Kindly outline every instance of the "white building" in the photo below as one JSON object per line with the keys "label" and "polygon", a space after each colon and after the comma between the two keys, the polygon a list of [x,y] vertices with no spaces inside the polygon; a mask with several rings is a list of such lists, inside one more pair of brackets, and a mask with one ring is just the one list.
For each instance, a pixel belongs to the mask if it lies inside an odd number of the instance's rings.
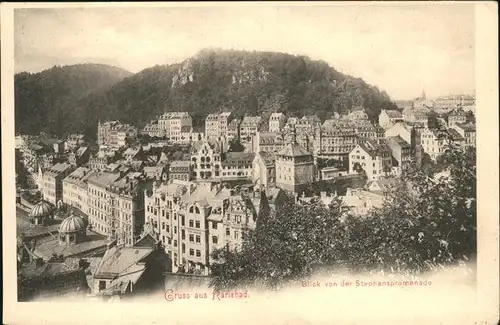
{"label": "white building", "polygon": [[401,112],[397,110],[382,110],[379,116],[379,125],[383,128],[385,129],[390,127],[399,122],[403,122],[403,117]]}
{"label": "white building", "polygon": [[379,144],[370,140],[368,141],[361,142],[349,153],[349,173],[352,174],[357,173],[359,168],[362,168],[366,173],[368,180],[377,180],[387,175],[392,172],[392,160],[391,151],[386,144]]}
{"label": "white building", "polygon": [[281,113],[272,113],[269,119],[269,132],[273,132],[277,133],[281,132],[285,125],[286,119],[286,118],[285,114]]}

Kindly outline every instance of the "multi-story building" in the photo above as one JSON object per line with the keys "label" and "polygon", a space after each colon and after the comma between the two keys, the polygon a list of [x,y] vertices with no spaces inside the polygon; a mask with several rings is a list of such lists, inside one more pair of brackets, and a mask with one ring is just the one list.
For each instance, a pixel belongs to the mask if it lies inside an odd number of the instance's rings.
{"label": "multi-story building", "polygon": [[272,113],[269,119],[269,132],[280,133],[284,127],[285,126],[286,118],[285,114],[276,112],[277,113]]}
{"label": "multi-story building", "polygon": [[312,183],[315,179],[315,169],[313,155],[301,146],[292,138],[292,142],[286,145],[280,152],[276,153],[276,186],[288,191],[294,192],[302,185]]}
{"label": "multi-story building", "polygon": [[210,253],[217,248],[227,247],[231,249],[237,249],[242,242],[245,229],[251,229],[255,227],[256,209],[251,198],[242,195],[220,186],[207,183],[197,183],[176,181],[166,184],[156,184],[151,192],[145,193],[146,220],[162,243],[172,260],[172,272],[180,270],[188,271],[196,269],[207,275],[211,260]]}
{"label": "multi-story building", "polygon": [[68,151],[73,151],[73,150],[77,149],[84,144],[84,135],[82,134],[71,134],[66,138],[65,145],[65,150]]}
{"label": "multi-story building", "polygon": [[77,208],[85,214],[88,215],[88,190],[87,179],[97,172],[85,167],[79,167],[65,178],[64,177],[63,184],[63,202],[68,205]]}
{"label": "multi-story building", "polygon": [[117,240],[119,244],[133,245],[139,237],[144,225],[144,201],[143,192],[147,185],[140,178],[140,173],[130,173],[126,174],[118,172],[96,172],[87,179],[88,189],[88,214],[89,222],[97,233],[104,235],[113,240]]}
{"label": "multi-story building", "polygon": [[190,131],[192,131],[192,118],[188,112],[168,112],[161,115],[158,119],[158,124],[160,129],[164,131],[165,135],[170,138],[177,136],[181,133],[181,130],[186,130],[186,127]]}
{"label": "multi-story building", "polygon": [[461,124],[456,124],[451,127],[456,130],[465,140],[464,143],[464,147],[475,147],[476,145],[476,125],[473,123],[465,123]]}
{"label": "multi-story building", "polygon": [[274,153],[270,152],[259,152],[255,154],[255,157],[252,163],[252,179],[253,183],[266,187],[274,186],[276,183],[276,158]]}
{"label": "multi-story building", "polygon": [[252,178],[252,163],[254,159],[256,153],[234,152],[228,152],[225,156],[221,163],[221,172],[218,176],[214,176],[223,180],[248,180]]}
{"label": "multi-story building", "polygon": [[139,238],[144,226],[145,221],[144,198],[143,191],[147,188],[147,184],[141,179],[140,173],[128,173],[127,175],[111,183],[106,191],[108,208],[107,225],[109,230],[107,234],[113,240],[117,239],[117,244],[123,244],[129,246],[134,245]]}
{"label": "multi-story building", "polygon": [[396,123],[398,122],[402,122],[403,121],[403,117],[401,112],[397,110],[382,110],[379,116],[379,125],[384,128],[386,128],[390,127]]}
{"label": "multi-story building", "polygon": [[106,147],[114,149],[118,149],[127,145],[128,141],[137,138],[137,129],[131,125],[127,124],[123,124],[118,121],[108,121],[101,124],[99,120],[98,129],[98,136],[97,136],[99,147]]}
{"label": "multi-story building", "polygon": [[285,138],[283,134],[274,132],[263,132],[261,131],[252,137],[252,152],[262,152],[260,151],[269,152],[277,152],[283,148],[285,144]]}
{"label": "multi-story building", "polygon": [[466,123],[466,119],[467,120],[465,111],[460,107],[455,109],[448,114],[448,127],[450,127],[455,124],[461,124]]}
{"label": "multi-story building", "polygon": [[392,173],[392,164],[391,149],[386,145],[377,143],[371,140],[359,142],[349,155],[349,173],[351,174],[358,173],[360,168],[365,171],[368,178],[368,180],[377,180]]}
{"label": "multi-story building", "polygon": [[386,142],[387,146],[390,148],[393,159],[396,164],[393,163],[393,171],[395,168],[397,176],[398,175],[405,171],[410,167],[412,159],[412,150],[411,145],[399,136],[393,137],[387,137]]}
{"label": "multi-story building", "polygon": [[195,180],[211,179],[214,177],[220,177],[221,173],[221,149],[219,143],[210,143],[208,139],[204,139],[192,145],[191,152],[191,163],[192,179]]}
{"label": "multi-story building", "polygon": [[457,130],[453,128],[452,128],[447,129],[447,130],[449,141],[459,147],[465,147],[465,139]]}
{"label": "multi-story building", "polygon": [[169,172],[168,176],[169,180],[174,180],[189,181],[191,177],[191,165],[190,161],[172,161],[169,166]]}
{"label": "multi-story building", "polygon": [[429,155],[430,159],[435,160],[436,158],[444,153],[449,142],[447,135],[445,132],[438,131],[438,130],[426,128],[422,130],[420,135],[421,139],[421,143],[424,153]]}
{"label": "multi-story building", "polygon": [[194,132],[190,131],[189,127],[185,126],[178,135],[173,135],[169,138],[169,142],[175,144],[191,144],[201,140],[204,136],[204,134],[199,132]]}
{"label": "multi-story building", "polygon": [[351,125],[341,120],[327,120],[321,127],[316,129],[315,144],[315,154],[320,157],[347,161],[349,154],[356,145],[357,143],[357,136],[356,129]]}
{"label": "multi-story building", "polygon": [[205,121],[205,135],[210,138],[227,137],[229,125],[232,119],[232,112],[223,112],[218,114],[209,114]]}
{"label": "multi-story building", "polygon": [[165,137],[165,130],[161,128],[161,127],[158,120],[152,120],[141,130],[141,134],[143,135],[147,135],[151,137]]}
{"label": "multi-story building", "polygon": [[311,115],[313,116],[304,116],[296,121],[295,125],[294,123],[296,135],[298,136],[305,133],[308,134],[314,134],[315,129],[319,126],[321,125],[321,120],[315,115]]}
{"label": "multi-story building", "polygon": [[101,170],[106,169],[106,168],[110,163],[114,163],[120,159],[120,156],[117,151],[109,150],[102,149],[94,155],[91,155],[88,162],[88,166],[92,169],[97,169]]}
{"label": "multi-story building", "polygon": [[63,198],[63,179],[67,176],[73,171],[73,167],[71,165],[64,163],[59,163],[42,173],[42,182],[43,186],[42,191],[43,199],[56,206]]}
{"label": "multi-story building", "polygon": [[250,142],[252,136],[259,132],[262,125],[262,117],[260,116],[245,116],[242,121],[240,125],[240,140],[243,142]]}
{"label": "multi-story building", "polygon": [[234,139],[239,139],[240,137],[240,129],[241,119],[234,118],[229,124],[228,127],[227,135],[227,139],[228,141],[232,141]]}
{"label": "multi-story building", "polygon": [[441,96],[434,100],[434,106],[437,108],[443,108],[447,109],[451,108],[455,108],[459,106],[468,106],[475,105],[475,98],[474,96],[466,95],[451,95],[449,96]]}
{"label": "multi-story building", "polygon": [[110,220],[110,214],[111,208],[108,200],[109,196],[107,190],[112,183],[121,177],[120,173],[101,172],[99,171],[89,176],[87,180],[88,212],[88,220],[94,231],[100,234],[110,237],[112,228],[107,224]]}

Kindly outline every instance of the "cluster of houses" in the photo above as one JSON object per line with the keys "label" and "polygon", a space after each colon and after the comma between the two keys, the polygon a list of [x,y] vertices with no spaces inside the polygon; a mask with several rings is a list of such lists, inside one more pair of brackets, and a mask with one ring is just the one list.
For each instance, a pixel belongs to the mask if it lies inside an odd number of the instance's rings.
{"label": "cluster of houses", "polygon": [[[204,133],[193,132],[191,115],[186,112],[168,112],[138,131],[135,127],[115,121],[99,122],[97,136],[98,149],[92,151],[81,135],[71,135],[62,141],[54,141],[51,151],[31,141],[29,137],[18,137],[16,144],[26,168],[34,177],[33,183],[42,194],[44,200],[17,206],[27,212],[31,226],[21,231],[23,239],[18,246],[18,258],[23,276],[22,289],[37,288],[40,296],[48,288],[43,279],[46,271],[48,277],[62,276],[68,282],[60,289],[79,288],[77,292],[99,296],[119,295],[153,288],[161,282],[164,273],[209,276],[209,266],[213,261],[210,253],[219,248],[238,249],[243,242],[246,230],[255,228],[262,210],[278,211],[290,196],[301,202],[312,199],[303,195],[303,189],[311,184],[363,178],[363,186],[353,186],[340,196],[350,212],[361,215],[382,203],[399,176],[414,162],[421,163],[423,156],[435,161],[452,144],[463,147],[475,146],[475,124],[469,120],[463,108],[457,107],[443,116],[431,114],[426,106],[417,108],[413,106],[399,110],[382,110],[377,123],[371,123],[362,109],[356,109],[346,116],[337,115],[322,122],[317,116],[289,117],[280,112],[272,113],[266,121],[262,116],[234,116],[232,112],[224,111],[206,116]],[[327,205],[337,193],[328,193],[322,190],[318,198]],[[142,134],[162,139],[140,144],[134,140]],[[232,151],[230,144],[239,141],[245,149],[241,152]],[[167,151],[174,144],[184,151],[172,154]],[[22,291],[27,300],[36,293]]]}

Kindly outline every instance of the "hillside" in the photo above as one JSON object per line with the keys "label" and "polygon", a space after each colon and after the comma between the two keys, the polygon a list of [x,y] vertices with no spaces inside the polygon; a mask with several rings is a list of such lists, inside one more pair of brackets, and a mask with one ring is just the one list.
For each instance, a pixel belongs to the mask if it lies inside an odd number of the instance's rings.
{"label": "hillside", "polygon": [[80,116],[84,116],[77,105],[79,100],[100,89],[104,89],[131,75],[128,71],[112,66],[97,64],[78,64],[64,67],[56,66],[50,69],[35,74],[23,72],[15,75],[15,127],[16,133],[31,133],[46,132],[58,135],[70,130],[82,128]]}
{"label": "hillside", "polygon": [[[349,112],[353,107],[363,106],[370,117],[375,120],[382,108],[394,106],[387,94],[367,84],[361,79],[341,74],[324,62],[311,60],[307,57],[268,52],[252,52],[217,50],[204,50],[180,64],[148,68],[105,89],[101,89],[66,104],[67,115],[59,116],[60,126],[57,130],[78,130],[94,136],[98,119],[116,119],[142,126],[157,115],[167,111],[178,111],[185,110],[191,112],[196,126],[201,126],[206,115],[224,108],[234,110],[237,115],[252,114],[263,114],[273,111],[282,111],[290,115],[316,114],[322,119],[331,116],[335,112]],[[55,127],[46,120],[42,120],[42,125]],[[58,109],[53,107],[50,112]]]}

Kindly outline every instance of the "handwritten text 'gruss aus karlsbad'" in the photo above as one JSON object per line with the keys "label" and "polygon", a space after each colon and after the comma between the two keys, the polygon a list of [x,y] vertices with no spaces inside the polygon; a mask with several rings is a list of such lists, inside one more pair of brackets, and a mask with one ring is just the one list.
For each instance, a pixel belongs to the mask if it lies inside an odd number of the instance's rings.
{"label": "handwritten text 'gruss aus karlsbad'", "polygon": [[165,299],[170,302],[176,300],[199,299],[207,299],[211,298],[213,300],[236,299],[245,299],[249,297],[247,290],[241,291],[212,292],[209,293],[205,292],[200,292],[198,293],[194,292],[187,293],[189,292],[177,292],[171,289],[170,289],[165,292]]}

